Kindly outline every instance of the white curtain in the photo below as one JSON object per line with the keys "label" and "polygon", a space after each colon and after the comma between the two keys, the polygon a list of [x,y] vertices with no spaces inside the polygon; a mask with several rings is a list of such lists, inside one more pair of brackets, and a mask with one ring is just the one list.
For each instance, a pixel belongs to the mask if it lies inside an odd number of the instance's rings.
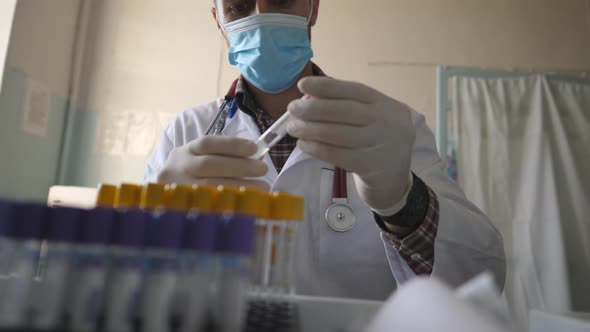
{"label": "white curtain", "polygon": [[450,82],[453,95],[452,122],[452,137],[456,146],[458,180],[468,196],[490,217],[503,235],[508,267],[505,296],[520,327],[526,327],[529,308],[551,312],[590,311],[590,84],[576,83],[548,78],[542,75],[515,78],[491,79],[456,77]]}

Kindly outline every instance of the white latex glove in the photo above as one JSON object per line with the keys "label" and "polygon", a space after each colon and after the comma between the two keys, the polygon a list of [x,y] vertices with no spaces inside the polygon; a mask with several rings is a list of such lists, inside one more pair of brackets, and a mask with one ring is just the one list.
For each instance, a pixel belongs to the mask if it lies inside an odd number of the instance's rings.
{"label": "white latex glove", "polygon": [[369,207],[376,210],[388,209],[400,202],[407,190],[412,151],[415,139],[415,129],[408,106],[390,98],[375,90],[359,83],[347,82],[325,77],[309,77],[301,80],[298,85],[301,92],[315,98],[295,100],[289,104],[288,109],[293,118],[288,127],[289,134],[300,139],[298,145],[302,151],[316,158],[353,172],[355,185],[360,196]]}
{"label": "white latex glove", "polygon": [[254,142],[240,138],[220,136],[204,136],[172,151],[169,156],[164,166],[158,175],[157,182],[164,183],[202,184],[232,186],[237,187],[241,186],[254,187],[267,191],[270,189],[270,185],[264,181],[245,178],[259,177],[266,174],[268,167],[263,161],[247,158],[256,152],[257,148]]}

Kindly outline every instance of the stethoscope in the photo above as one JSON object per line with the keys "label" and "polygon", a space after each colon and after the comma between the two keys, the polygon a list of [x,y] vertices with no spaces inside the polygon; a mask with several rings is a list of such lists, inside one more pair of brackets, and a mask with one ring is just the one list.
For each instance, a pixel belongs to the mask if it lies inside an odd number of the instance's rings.
{"label": "stethoscope", "polygon": [[[334,231],[341,232],[347,232],[354,228],[357,221],[357,217],[354,208],[348,203],[347,178],[347,170],[337,167],[334,170],[333,182],[332,203],[326,210],[324,217],[326,222]],[[204,135],[219,135],[223,131],[227,118],[231,119],[236,113],[238,108],[235,97],[238,80],[236,79],[232,84],[222,103],[208,127]]]}

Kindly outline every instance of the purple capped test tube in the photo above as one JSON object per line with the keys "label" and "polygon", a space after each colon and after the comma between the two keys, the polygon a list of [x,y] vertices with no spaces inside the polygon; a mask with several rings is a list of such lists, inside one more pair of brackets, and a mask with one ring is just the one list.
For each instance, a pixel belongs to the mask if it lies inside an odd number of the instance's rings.
{"label": "purple capped test tube", "polygon": [[141,312],[140,317],[142,324],[142,331],[147,332],[153,332],[168,331],[172,310],[173,301],[177,282],[177,276],[180,268],[179,249],[181,248],[186,221],[186,214],[175,212],[166,212],[161,214],[154,214],[148,225],[148,241],[146,255],[148,262],[147,267],[144,272],[144,278],[142,284],[142,291],[140,308]]}
{"label": "purple capped test tube", "polygon": [[107,273],[109,266],[109,245],[113,232],[113,228],[117,215],[114,209],[97,208],[89,211],[82,211],[82,220],[69,279],[69,284],[65,311],[69,330],[81,332],[93,332],[96,328],[100,311],[103,305]]}
{"label": "purple capped test tube", "polygon": [[221,227],[219,215],[196,212],[188,215],[185,227],[183,246],[180,256],[181,265],[173,306],[173,314],[180,323],[182,332],[197,331],[204,323],[213,300],[211,291],[214,281],[216,268],[215,251]]}
{"label": "purple capped test tube", "polygon": [[236,255],[237,256],[249,256],[252,254],[253,250],[255,231],[254,225],[255,221],[254,217],[237,215],[232,217],[228,220],[222,223],[217,249],[220,253]]}
{"label": "purple capped test tube", "polygon": [[74,253],[75,243],[77,241],[82,210],[64,207],[49,208],[49,217],[45,224],[43,237],[47,241],[39,268],[38,276],[34,281],[32,293],[29,297],[28,311],[29,315],[28,321],[31,327],[41,329],[48,329],[57,328],[61,322],[65,301],[68,282],[67,278],[69,274]]}
{"label": "purple capped test tube", "polygon": [[237,331],[241,329],[245,319],[246,309],[246,298],[249,281],[251,262],[251,257],[254,248],[255,230],[255,221],[254,217],[248,216],[236,215],[232,217],[224,220],[221,224],[222,227],[219,238],[218,247],[220,266],[220,273],[217,279],[219,280],[216,318],[220,324],[221,331]]}
{"label": "purple capped test tube", "polygon": [[107,277],[105,307],[105,331],[134,332],[134,322],[138,313],[138,302],[144,262],[144,248],[146,243],[147,227],[152,215],[144,211],[131,210],[117,212],[113,229],[110,254],[111,266]]}
{"label": "purple capped test tube", "polygon": [[221,226],[218,215],[205,213],[188,214],[185,230],[185,234],[182,248],[189,253],[195,252],[205,254],[210,254],[214,253],[217,246],[217,242],[221,228]]}
{"label": "purple capped test tube", "polygon": [[6,238],[13,242],[9,260],[5,271],[7,276],[0,286],[0,328],[12,328],[22,326],[27,320],[26,316],[28,300],[33,286],[33,279],[37,270],[40,251],[43,225],[47,216],[47,207],[43,205],[30,203],[8,203],[4,212],[4,218],[11,218],[5,226]]}
{"label": "purple capped test tube", "polygon": [[9,274],[9,266],[10,262],[16,242],[12,236],[14,228],[16,211],[16,204],[5,201],[0,201],[0,278],[8,278]]}

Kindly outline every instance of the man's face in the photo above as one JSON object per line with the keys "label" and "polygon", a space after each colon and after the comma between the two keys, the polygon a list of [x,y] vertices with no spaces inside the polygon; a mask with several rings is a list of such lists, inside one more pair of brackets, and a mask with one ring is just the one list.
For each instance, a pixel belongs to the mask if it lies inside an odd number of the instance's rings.
{"label": "man's face", "polygon": [[[309,17],[311,12],[311,0],[215,0],[216,8],[214,8],[214,15],[217,15],[219,23],[223,25],[233,21],[253,15],[263,13],[278,13]],[[310,26],[314,26],[317,14],[317,6],[314,6],[314,12],[311,18]],[[319,0],[315,0],[314,2],[319,2]]]}

